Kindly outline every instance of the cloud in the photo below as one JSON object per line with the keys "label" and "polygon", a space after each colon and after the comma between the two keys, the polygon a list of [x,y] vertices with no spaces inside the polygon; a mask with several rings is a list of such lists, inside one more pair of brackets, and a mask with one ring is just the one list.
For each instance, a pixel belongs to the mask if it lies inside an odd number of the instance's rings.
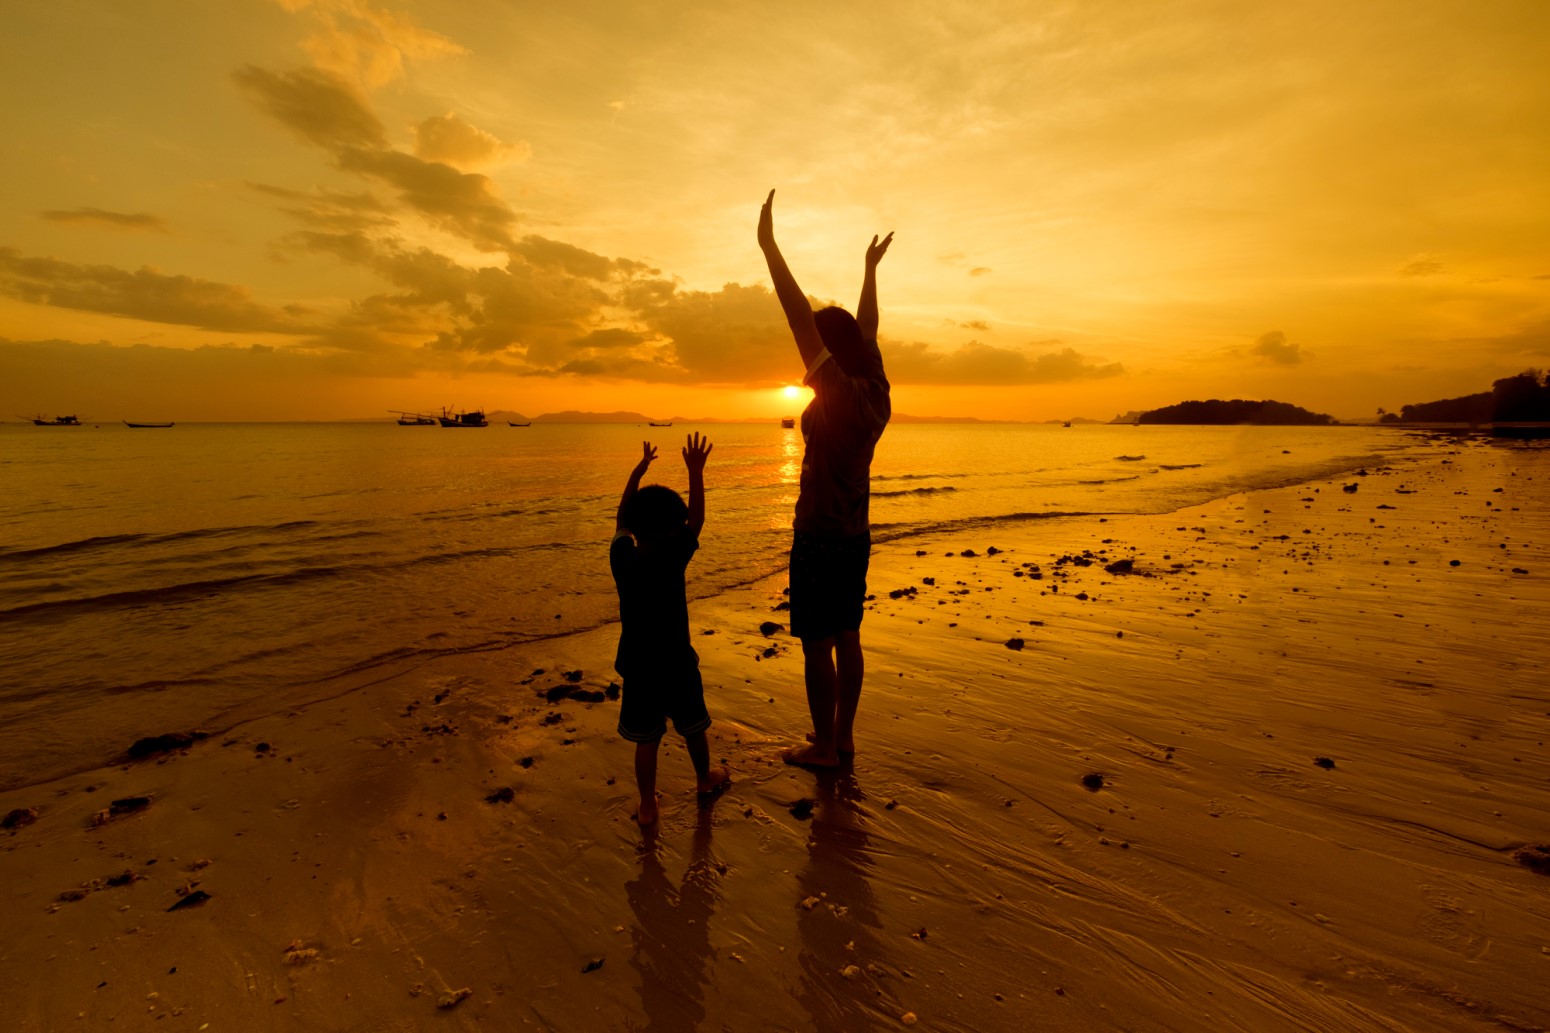
{"label": "cloud", "polygon": [[990,274],[993,270],[988,267],[984,267],[974,267],[969,270],[968,275],[971,277],[978,277]]}
{"label": "cloud", "polygon": [[418,26],[407,13],[377,10],[364,0],[278,0],[280,6],[293,13],[304,13],[310,20],[313,28],[301,45],[318,68],[372,89],[402,78],[407,63],[466,53],[466,49],[441,35]]}
{"label": "cloud", "polygon": [[44,220],[64,223],[97,225],[120,230],[146,230],[166,232],[167,224],[162,218],[148,213],[120,213],[92,207],[82,207],[70,210],[50,210],[40,213]]}
{"label": "cloud", "polygon": [[1278,331],[1270,331],[1257,338],[1251,352],[1265,361],[1277,364],[1288,365],[1299,365],[1308,354],[1301,351],[1301,345],[1287,341],[1285,333]]}
{"label": "cloud", "polygon": [[918,342],[883,345],[882,351],[890,380],[895,383],[951,385],[998,385],[1059,383],[1114,377],[1125,373],[1120,363],[1100,363],[1069,348],[1035,355],[1020,349],[995,347],[972,340],[951,352],[937,352]]}
{"label": "cloud", "polygon": [[1446,271],[1438,256],[1430,253],[1417,253],[1397,269],[1399,277],[1420,277],[1438,275]]}
{"label": "cloud", "polygon": [[309,226],[325,231],[339,233],[391,227],[396,224],[388,205],[370,193],[351,194],[317,189],[307,192],[251,182],[246,185],[255,192],[284,201],[279,210]]}
{"label": "cloud", "polygon": [[531,146],[524,140],[514,144],[505,143],[493,135],[466,122],[450,112],[443,116],[432,116],[414,127],[415,141],[414,152],[416,156],[428,161],[440,162],[463,169],[478,168],[509,159],[524,160],[531,154]]}
{"label": "cloud", "polygon": [[385,148],[387,144],[384,127],[367,106],[364,97],[336,75],[313,69],[300,69],[279,75],[249,64],[233,73],[238,84],[256,98],[269,114],[306,141],[333,151],[348,148]]}
{"label": "cloud", "polygon": [[300,318],[307,313],[302,308],[277,309],[255,303],[246,287],[175,275],[166,275],[146,266],[134,272],[104,265],[80,265],[50,258],[26,258],[13,248],[0,247],[0,294],[32,303],[221,331],[244,332],[268,331],[290,333],[304,333],[313,327]]}
{"label": "cloud", "polygon": [[236,73],[237,80],[271,116],[307,141],[330,151],[337,168],[380,181],[397,191],[398,201],[440,227],[489,252],[514,247],[511,231],[517,216],[496,193],[492,182],[482,174],[463,172],[443,162],[429,161],[389,146],[383,127],[360,94],[342,80],[326,72],[306,69],[280,74],[249,66]]}

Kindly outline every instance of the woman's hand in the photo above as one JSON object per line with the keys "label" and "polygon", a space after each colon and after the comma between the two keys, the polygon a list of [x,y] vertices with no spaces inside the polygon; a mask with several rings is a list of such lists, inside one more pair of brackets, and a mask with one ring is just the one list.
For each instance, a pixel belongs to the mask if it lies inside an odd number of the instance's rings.
{"label": "woman's hand", "polygon": [[880,242],[875,234],[867,249],[865,259],[867,269],[875,268],[885,254],[892,240],[893,232],[891,232]]}
{"label": "woman's hand", "polygon": [[759,218],[757,233],[758,244],[762,249],[767,251],[775,247],[772,212],[773,197],[775,192],[773,188],[762,206]]}

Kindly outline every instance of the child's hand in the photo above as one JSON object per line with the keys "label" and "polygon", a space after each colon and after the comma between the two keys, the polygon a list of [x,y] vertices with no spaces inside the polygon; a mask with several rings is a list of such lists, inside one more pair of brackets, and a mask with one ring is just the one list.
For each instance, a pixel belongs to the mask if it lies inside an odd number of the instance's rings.
{"label": "child's hand", "polygon": [[636,467],[636,471],[641,474],[645,472],[651,463],[657,456],[657,452],[656,448],[646,441],[642,441],[642,457]]}
{"label": "child's hand", "polygon": [[687,468],[691,473],[703,471],[707,459],[712,449],[711,443],[696,432],[686,438],[686,445],[682,451],[683,458]]}

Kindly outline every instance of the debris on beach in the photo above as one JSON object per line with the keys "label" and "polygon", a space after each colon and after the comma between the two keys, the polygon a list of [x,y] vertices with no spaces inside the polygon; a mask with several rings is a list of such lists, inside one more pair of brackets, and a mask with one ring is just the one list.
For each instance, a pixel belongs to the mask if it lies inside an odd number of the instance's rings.
{"label": "debris on beach", "polygon": [[126,757],[131,760],[139,760],[162,753],[186,749],[195,743],[208,737],[208,733],[203,731],[176,732],[141,738],[131,745],[126,752]]}
{"label": "debris on beach", "polygon": [[610,682],[605,691],[605,698],[610,701],[617,700],[620,698],[621,690],[621,686],[616,682]]}
{"label": "debris on beach", "polygon": [[580,670],[572,670],[574,671],[564,672],[564,678],[568,681],[574,683],[581,681],[584,673]]}
{"label": "debris on beach", "polygon": [[287,964],[296,965],[301,965],[319,958],[321,953],[316,949],[305,947],[302,940],[298,938],[291,941],[284,951],[284,958]]}
{"label": "debris on beach", "polygon": [[1018,637],[1012,637],[1003,644],[1008,648],[1015,651],[1021,651],[1025,646],[1025,639]]}
{"label": "debris on beach", "polygon": [[1094,772],[1084,775],[1081,779],[1081,784],[1088,789],[1092,791],[1096,791],[1104,787],[1105,781],[1101,774]]}
{"label": "debris on beach", "polygon": [[1322,756],[1314,757],[1313,764],[1327,770],[1332,769],[1336,766],[1332,758]]}
{"label": "debris on beach", "polygon": [[599,956],[588,961],[588,962],[582,970],[582,974],[586,974],[601,969],[605,963],[606,957]]}
{"label": "debris on beach", "polygon": [[1108,564],[1104,568],[1106,572],[1116,575],[1126,575],[1134,573],[1134,561],[1130,559],[1121,559]]}
{"label": "debris on beach", "polygon": [[789,804],[788,809],[793,816],[800,820],[811,819],[816,801],[810,798],[801,798]]}
{"label": "debris on beach", "polygon": [[455,990],[450,990],[441,994],[436,1005],[440,1009],[451,1009],[473,994],[470,988],[465,987]]}
{"label": "debris on beach", "polygon": [[486,802],[491,804],[502,803],[509,803],[513,801],[515,796],[514,789],[509,786],[502,786],[488,794],[485,798]]}
{"label": "debris on beach", "polygon": [[0,826],[7,830],[18,829],[33,823],[38,819],[39,811],[35,808],[27,807],[13,809],[0,820]]}
{"label": "debris on beach", "polygon": [[210,899],[211,895],[202,890],[191,889],[181,894],[179,900],[166,909],[168,912],[200,906]]}
{"label": "debris on beach", "polygon": [[765,637],[769,637],[777,632],[785,630],[784,625],[771,621],[764,621],[759,626],[759,632]]}
{"label": "debris on beach", "polygon": [[1538,844],[1523,846],[1513,853],[1514,859],[1520,864],[1541,875],[1550,875],[1550,845]]}
{"label": "debris on beach", "polygon": [[123,798],[112,801],[110,807],[93,814],[89,823],[90,827],[100,827],[117,818],[141,812],[149,807],[153,800],[149,795]]}
{"label": "debris on beach", "polygon": [[810,896],[800,901],[800,907],[805,910],[811,911],[821,903],[820,897],[816,896]]}

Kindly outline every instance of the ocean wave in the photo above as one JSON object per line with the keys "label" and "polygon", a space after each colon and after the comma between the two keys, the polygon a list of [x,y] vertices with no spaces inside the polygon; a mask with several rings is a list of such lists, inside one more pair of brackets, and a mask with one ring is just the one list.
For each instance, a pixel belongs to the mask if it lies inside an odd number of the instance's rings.
{"label": "ocean wave", "polygon": [[46,557],[111,548],[157,546],[237,535],[295,531],[301,528],[320,526],[317,520],[297,520],[268,525],[245,525],[211,528],[200,528],[162,534],[143,533],[100,536],[35,548],[8,550],[0,548],[0,563],[28,561]]}
{"label": "ocean wave", "polygon": [[946,485],[940,486],[922,487],[910,489],[904,489],[889,491],[871,491],[871,497],[876,498],[910,495],[931,494],[941,492],[954,492],[958,490],[955,486]]}

